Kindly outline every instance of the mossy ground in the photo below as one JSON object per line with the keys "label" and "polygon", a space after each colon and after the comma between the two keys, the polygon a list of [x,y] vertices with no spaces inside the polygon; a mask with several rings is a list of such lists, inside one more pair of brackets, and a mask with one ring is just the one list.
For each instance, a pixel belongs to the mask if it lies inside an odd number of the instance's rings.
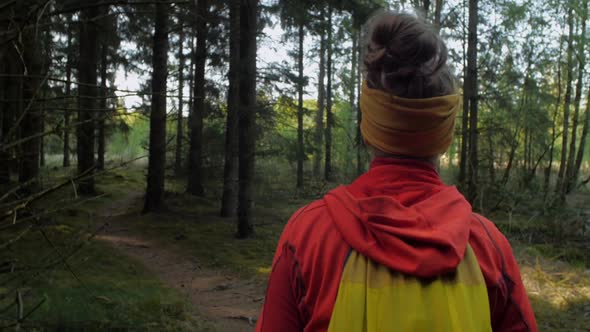
{"label": "mossy ground", "polygon": [[[77,197],[72,187],[68,186],[34,204],[32,208],[35,213],[55,212],[42,215],[30,232],[21,240],[0,252],[0,261],[15,260],[15,272],[0,275],[0,294],[20,289],[23,295],[25,314],[39,302],[44,301],[42,305],[28,317],[21,326],[24,330],[61,331],[100,331],[116,329],[122,331],[148,330],[155,331],[198,331],[206,328],[199,320],[195,309],[190,307],[184,296],[161,282],[138,262],[118,252],[109,246],[94,239],[93,235],[104,221],[99,212],[126,194],[126,188],[139,189],[144,185],[141,172],[120,172],[116,171],[99,176],[97,180],[98,195],[92,199]],[[17,309],[13,304],[14,296],[0,300],[0,308],[10,307],[5,311],[0,312],[0,327],[12,325]],[[53,176],[45,179],[45,186],[49,187],[67,178],[72,170],[52,170]],[[10,237],[10,233],[2,233],[0,237],[0,242]]]}

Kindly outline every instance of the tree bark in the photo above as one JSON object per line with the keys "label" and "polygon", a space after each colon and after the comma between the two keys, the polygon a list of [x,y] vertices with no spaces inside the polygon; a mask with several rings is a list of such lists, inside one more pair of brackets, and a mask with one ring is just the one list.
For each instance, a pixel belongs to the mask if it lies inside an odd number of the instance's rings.
{"label": "tree bark", "polygon": [[[41,77],[43,74],[43,60],[42,55],[43,45],[42,40],[33,30],[23,32],[22,43],[22,57],[26,66],[23,72],[22,89],[22,93],[19,110],[21,116],[25,115],[20,125],[20,137],[25,138],[32,137],[40,133],[42,129],[42,102],[36,101],[42,97],[41,88]],[[19,183],[30,183],[25,190],[32,191],[40,189],[39,173],[40,159],[40,150],[41,138],[37,137],[24,142],[21,146],[22,152],[21,164],[19,170]]]}
{"label": "tree bark", "polygon": [[478,173],[478,91],[477,53],[477,48],[478,38],[477,31],[479,15],[478,14],[478,0],[469,0],[468,44],[467,59],[467,80],[466,84],[468,93],[469,113],[470,140],[469,145],[469,162],[468,197],[469,201],[473,203],[477,195]]}
{"label": "tree bark", "polygon": [[467,33],[464,27],[463,32],[463,64],[464,68],[463,83],[463,103],[461,129],[461,144],[458,181],[460,185],[464,188],[466,184],[468,162],[469,154],[468,155],[469,144],[469,87],[467,83],[468,81],[467,58],[467,54],[465,36]]}
{"label": "tree bark", "polygon": [[568,16],[568,30],[569,28],[568,36],[567,59],[567,79],[565,97],[565,101],[563,119],[562,147],[560,164],[557,183],[556,190],[562,197],[565,195],[565,182],[567,163],[567,151],[569,139],[568,130],[569,132],[569,115],[571,100],[571,95],[573,76],[573,51],[574,28],[573,7],[570,5]]}
{"label": "tree bark", "polygon": [[332,29],[333,31],[332,22],[332,8],[330,4],[328,8],[327,45],[327,99],[326,118],[325,141],[325,150],[324,179],[327,181],[333,181],[332,170],[332,127],[334,123],[332,109],[333,104],[332,87],[332,58],[333,50]]}
{"label": "tree bark", "polygon": [[558,94],[555,106],[552,122],[552,126],[551,143],[549,153],[549,161],[546,169],[545,170],[545,175],[543,189],[544,187],[544,197],[546,198],[549,191],[549,187],[553,165],[556,136],[557,135],[556,130],[557,125],[556,121],[559,111],[559,107],[561,103],[562,91],[562,85],[561,64],[563,52],[562,51],[563,49],[561,41],[560,43],[559,58],[557,64],[557,86]]}
{"label": "tree bark", "polygon": [[[44,52],[43,56],[42,71],[43,74],[47,75],[50,71],[52,60],[52,40],[51,31],[47,30],[44,34],[43,41],[43,48]],[[40,133],[45,132],[45,127],[47,111],[47,99],[49,95],[50,86],[47,82],[42,88],[42,99],[41,106]],[[45,136],[40,136],[40,143],[39,150],[40,166],[42,167],[46,166],[46,153]]]}
{"label": "tree bark", "polygon": [[101,93],[99,107],[100,111],[97,118],[98,135],[97,136],[97,170],[104,170],[105,160],[106,145],[105,130],[105,116],[108,114],[107,109],[108,105],[107,104],[108,93],[107,88],[107,79],[108,59],[107,61],[108,47],[105,41],[101,48],[101,58],[100,73],[101,79]]}
{"label": "tree bark", "polygon": [[299,50],[298,55],[298,82],[297,86],[298,94],[298,105],[297,120],[298,124],[297,131],[298,142],[297,147],[297,174],[296,187],[300,189],[303,187],[303,174],[304,152],[303,127],[303,115],[304,111],[303,104],[304,66],[303,59],[304,61],[304,44],[305,32],[303,19],[300,19],[298,33]]}
{"label": "tree bark", "polygon": [[184,81],[184,77],[185,57],[183,49],[184,45],[184,29],[181,27],[179,35],[179,47],[178,56],[179,60],[178,75],[178,100],[177,117],[176,136],[175,159],[175,164],[174,169],[177,176],[181,175],[183,173],[182,160],[183,131],[183,110],[184,102],[183,98]]}
{"label": "tree bark", "polygon": [[363,142],[362,134],[361,132],[362,114],[360,106],[360,101],[362,90],[362,66],[363,62],[362,58],[361,33],[359,29],[358,36],[359,44],[357,48],[357,70],[356,74],[357,78],[357,82],[356,86],[357,92],[356,96],[357,100],[356,109],[357,118],[356,129],[357,160],[357,175],[360,176],[365,170],[365,160],[363,157],[363,153],[365,148]]}
{"label": "tree bark", "polygon": [[443,0],[436,0],[435,3],[435,9],[434,13],[433,24],[437,32],[440,32],[441,28],[442,21],[442,16]]}
{"label": "tree bark", "polygon": [[[78,74],[78,91],[79,95],[78,100],[78,121],[83,123],[76,127],[77,137],[77,145],[78,173],[81,174],[95,168],[95,124],[93,120],[96,107],[96,99],[98,96],[97,81],[98,45],[98,33],[96,24],[90,21],[97,17],[99,13],[99,7],[92,7],[82,10],[80,28]],[[79,181],[78,192],[82,194],[91,195],[95,193],[94,178],[91,173],[89,176]]]}
{"label": "tree bark", "polygon": [[349,95],[349,102],[351,110],[351,120],[355,114],[357,118],[354,129],[353,135],[357,136],[356,137],[355,141],[356,149],[356,165],[355,176],[362,174],[363,167],[361,157],[361,146],[359,138],[360,124],[356,104],[357,77],[358,59],[359,55],[357,49],[358,51],[360,40],[360,31],[353,28],[352,35],[352,42],[351,67],[351,77]]}
{"label": "tree bark", "polygon": [[207,21],[209,4],[207,0],[199,0],[197,4],[196,35],[197,41],[195,62],[194,83],[194,99],[193,112],[191,120],[191,129],[189,153],[189,160],[187,192],[196,196],[204,196],[202,162],[202,153],[203,139],[202,134],[205,109],[205,69],[207,57]]}
{"label": "tree bark", "polygon": [[[45,132],[46,112],[46,103],[45,99],[47,98],[47,91],[44,90],[47,88],[43,88],[43,92],[41,97],[44,101],[40,105],[40,125],[39,132]],[[45,136],[40,136],[39,139],[39,163],[40,167],[46,166],[46,162],[45,155],[46,154],[45,147]]]}
{"label": "tree bark", "polygon": [[[190,71],[189,92],[189,102],[188,100],[189,110],[187,120],[187,136],[190,144],[191,130],[192,118],[194,111],[194,84],[195,80],[194,79],[196,51],[194,33],[191,33],[191,52],[190,57],[191,61],[190,68],[189,73]],[[185,170],[189,169],[188,168],[188,157],[186,163]],[[194,32],[194,28],[190,32]]]}
{"label": "tree bark", "polygon": [[581,42],[577,53],[579,61],[578,69],[578,73],[574,103],[574,112],[572,122],[571,136],[569,149],[569,153],[566,171],[566,176],[565,193],[570,193],[577,181],[576,158],[576,152],[577,134],[579,118],[579,114],[581,105],[581,98],[583,86],[583,75],[585,71],[586,60],[585,53],[586,29],[587,7],[588,1],[584,0],[583,3],[582,14],[580,18],[581,22],[581,31],[580,38]]}
{"label": "tree bark", "polygon": [[488,167],[490,182],[493,186],[495,184],[496,180],[496,173],[494,161],[495,161],[494,155],[494,146],[492,136],[492,131],[488,129],[487,137],[489,152],[489,156]]}
{"label": "tree bark", "polygon": [[502,184],[505,185],[508,183],[510,177],[510,173],[513,167],[514,162],[516,154],[516,151],[518,147],[518,138],[520,135],[522,129],[521,128],[519,123],[519,127],[516,128],[514,134],[510,143],[510,151],[509,153],[507,165],[504,171],[502,178]]}
{"label": "tree bark", "polygon": [[72,56],[72,47],[73,31],[71,19],[68,19],[67,44],[66,50],[67,54],[66,69],[66,84],[65,88],[64,111],[64,118],[63,141],[63,167],[70,167],[70,111],[69,111],[71,88],[71,81],[73,61]]}
{"label": "tree bark", "polygon": [[[5,142],[5,135],[11,126],[12,112],[10,108],[10,104],[6,101],[8,96],[8,86],[11,80],[5,79],[0,81],[0,145]],[[9,166],[10,160],[10,154],[4,149],[0,148],[0,185],[4,185],[10,183],[10,170]],[[9,62],[9,58],[6,54],[0,58],[0,74],[8,74],[8,67],[12,64]]]}
{"label": "tree bark", "polygon": [[[590,102],[587,102],[585,112],[584,120],[579,144],[576,158],[574,168],[573,178],[575,179],[574,184],[576,183],[578,178],[581,167],[583,161],[588,134],[590,123]],[[590,101],[590,88],[587,95],[587,100]]]}
{"label": "tree bark", "polygon": [[237,238],[246,238],[254,234],[254,227],[252,221],[252,209],[254,198],[255,154],[255,119],[257,106],[256,95],[256,79],[257,69],[256,65],[257,45],[256,39],[257,33],[257,26],[258,0],[241,0],[240,37],[240,91],[239,126],[240,130],[239,137],[239,191],[238,214],[238,225]]}
{"label": "tree bark", "polygon": [[239,164],[238,153],[238,138],[239,132],[238,121],[238,117],[240,102],[239,91],[240,75],[239,77],[240,59],[240,0],[231,0],[230,5],[230,46],[229,81],[229,88],[227,96],[227,105],[228,103],[226,130],[225,152],[224,173],[224,182],[221,212],[221,217],[231,217],[235,216],[237,212],[238,192],[238,168]]}
{"label": "tree bark", "polygon": [[[323,142],[324,126],[325,93],[325,75],[326,41],[324,30],[320,30],[320,44],[318,84],[318,94],[317,111],[315,121],[314,144],[314,151],[313,172],[315,178],[319,178],[321,173],[322,149]],[[323,8],[321,18],[323,21]]]}
{"label": "tree bark", "polygon": [[[16,116],[22,113],[22,87],[23,77],[12,76],[14,77],[3,80],[0,80],[0,85],[3,85],[4,95],[7,100],[3,104],[3,108],[1,113],[2,121],[0,140],[3,144],[17,139],[13,129],[16,121]],[[17,160],[14,155],[13,149],[0,149],[0,184],[7,184],[11,182],[11,175],[16,168]],[[21,75],[23,70],[21,61],[15,49],[13,48],[6,51],[2,60],[2,64],[6,73],[10,75]]]}
{"label": "tree bark", "polygon": [[168,35],[169,25],[168,19],[169,3],[159,2],[156,5],[155,32],[153,42],[153,59],[152,92],[150,122],[149,155],[147,185],[144,208],[143,212],[151,212],[161,210],[164,206],[165,165],[166,163],[166,106],[168,49],[169,47]]}

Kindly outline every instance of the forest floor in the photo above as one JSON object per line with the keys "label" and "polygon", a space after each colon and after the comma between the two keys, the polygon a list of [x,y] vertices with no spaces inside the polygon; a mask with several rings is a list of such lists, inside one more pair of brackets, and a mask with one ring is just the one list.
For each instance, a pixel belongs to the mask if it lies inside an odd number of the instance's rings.
{"label": "forest floor", "polygon": [[[291,213],[318,194],[299,194],[284,190],[284,183],[265,184],[264,195],[258,200],[256,208],[256,234],[252,239],[239,240],[234,237],[235,228],[234,221],[218,217],[217,193],[209,193],[205,199],[183,194],[183,180],[171,177],[167,179],[167,211],[157,214],[141,214],[145,173],[140,168],[110,172],[98,179],[98,190],[104,194],[77,208],[69,208],[52,218],[51,228],[59,237],[65,230],[73,234],[75,229],[83,229],[83,234],[98,228],[102,231],[85,246],[69,263],[77,274],[75,279],[64,265],[31,287],[41,289],[49,304],[32,317],[37,326],[79,327],[82,320],[88,327],[94,320],[94,325],[122,330],[215,331],[252,331],[261,306],[272,259],[279,235]],[[510,223],[498,215],[495,219],[503,230],[511,230],[509,234],[541,331],[590,331],[590,240],[588,236],[577,242],[564,242],[554,236],[532,236],[539,228],[538,221],[526,216],[512,218]],[[38,255],[40,245],[38,236],[14,249],[32,256]],[[583,193],[580,199],[583,207],[590,199],[590,193]],[[60,192],[58,196],[70,195]]]}
{"label": "forest floor", "polygon": [[[194,318],[205,320],[206,325],[218,331],[251,331],[254,325],[264,297],[264,285],[260,279],[252,278],[241,278],[234,274],[229,272],[204,266],[200,258],[186,256],[174,251],[157,241],[142,235],[129,225],[130,219],[140,217],[138,208],[143,201],[143,192],[133,192],[122,199],[114,202],[100,211],[101,221],[108,224],[96,238],[113,246],[114,248],[140,262],[167,285],[175,289],[186,297],[192,306],[199,309],[200,315]],[[182,240],[182,235],[177,235],[174,240]]]}

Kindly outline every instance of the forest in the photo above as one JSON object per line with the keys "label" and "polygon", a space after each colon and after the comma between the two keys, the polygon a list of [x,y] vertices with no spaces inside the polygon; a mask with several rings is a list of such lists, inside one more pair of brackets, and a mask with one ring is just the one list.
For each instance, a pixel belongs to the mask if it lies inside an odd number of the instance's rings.
{"label": "forest", "polygon": [[590,63],[589,0],[315,0],[0,0],[0,330],[33,331],[55,330],[252,331],[262,305],[277,241],[289,217],[299,208],[367,171],[372,160],[360,134],[363,66],[367,29],[365,23],[378,11],[408,12],[428,21],[445,40],[462,105],[450,150],[439,159],[438,171],[446,184],[456,185],[477,211],[493,220],[511,242],[541,331],[590,331]]}

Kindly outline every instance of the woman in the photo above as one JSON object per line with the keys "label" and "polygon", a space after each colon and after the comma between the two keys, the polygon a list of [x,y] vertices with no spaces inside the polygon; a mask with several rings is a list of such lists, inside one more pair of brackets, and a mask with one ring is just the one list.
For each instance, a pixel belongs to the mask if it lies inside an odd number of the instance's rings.
{"label": "woman", "polygon": [[489,220],[472,212],[471,206],[455,188],[442,184],[435,166],[439,156],[447,150],[452,140],[456,115],[460,107],[460,96],[456,93],[452,76],[448,67],[446,46],[430,26],[411,15],[384,13],[375,17],[370,24],[369,40],[364,60],[366,75],[361,99],[362,135],[374,156],[370,170],[348,186],[340,187],[295,213],[286,226],[279,242],[257,331],[537,331],[536,322],[508,241]]}

